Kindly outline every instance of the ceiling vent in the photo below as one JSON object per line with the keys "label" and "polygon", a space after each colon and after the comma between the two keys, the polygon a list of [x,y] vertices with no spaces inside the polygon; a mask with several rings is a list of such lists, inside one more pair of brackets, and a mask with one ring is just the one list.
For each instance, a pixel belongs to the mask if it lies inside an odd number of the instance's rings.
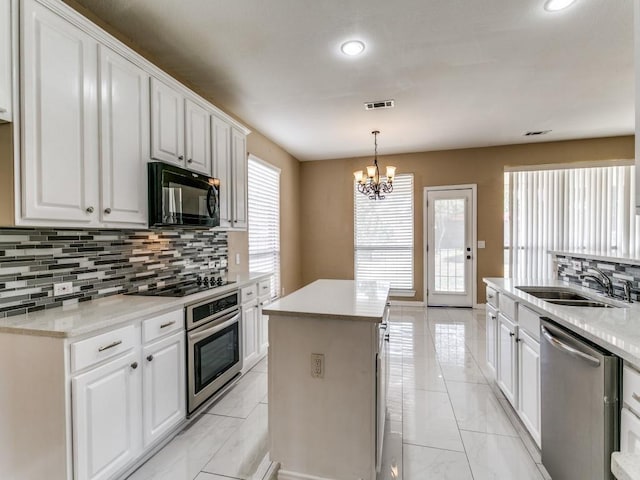
{"label": "ceiling vent", "polygon": [[551,132],[553,130],[543,130],[539,131],[530,131],[525,133],[524,136],[536,136],[545,135]]}
{"label": "ceiling vent", "polygon": [[364,105],[366,110],[383,109],[389,108],[393,108],[394,106],[394,100],[386,100],[382,101],[366,102]]}

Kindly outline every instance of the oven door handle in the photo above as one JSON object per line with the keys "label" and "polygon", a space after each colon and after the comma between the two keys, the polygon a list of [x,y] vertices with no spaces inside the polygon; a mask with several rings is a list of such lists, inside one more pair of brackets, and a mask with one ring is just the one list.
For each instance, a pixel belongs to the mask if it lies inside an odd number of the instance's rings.
{"label": "oven door handle", "polygon": [[201,331],[188,334],[190,341],[196,342],[209,336],[239,321],[240,312],[236,312],[228,315],[226,321],[223,317],[222,323],[214,322],[214,325]]}

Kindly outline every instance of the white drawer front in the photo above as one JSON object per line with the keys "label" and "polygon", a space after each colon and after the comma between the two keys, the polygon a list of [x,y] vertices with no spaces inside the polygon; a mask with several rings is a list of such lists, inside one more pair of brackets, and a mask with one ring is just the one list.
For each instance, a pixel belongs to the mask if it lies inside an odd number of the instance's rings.
{"label": "white drawer front", "polygon": [[136,334],[136,329],[131,325],[111,331],[71,344],[71,366],[73,373],[98,363],[104,360],[118,355],[133,349],[139,342],[139,338]]}
{"label": "white drawer front", "polygon": [[[540,340],[540,318],[539,314],[528,308],[522,305],[518,305],[518,322],[519,326],[523,329],[531,336],[538,341]],[[502,297],[501,300],[502,303]]]}
{"label": "white drawer front", "polygon": [[498,308],[498,292],[494,289],[490,287],[486,287],[486,302],[496,308]]}
{"label": "white drawer front", "polygon": [[499,296],[499,310],[501,313],[512,321],[516,322],[517,319],[516,314],[516,309],[517,305],[515,300],[507,296],[502,292]]}
{"label": "white drawer front", "polygon": [[258,295],[257,292],[258,291],[257,284],[252,284],[241,289],[241,293],[240,297],[241,299],[241,303],[245,303],[251,301],[256,300]]}
{"label": "white drawer front", "polygon": [[181,309],[155,317],[146,320],[142,322],[142,327],[143,343],[147,343],[171,333],[183,329],[184,325],[184,311]]}
{"label": "white drawer front", "polygon": [[268,278],[267,280],[263,280],[259,282],[258,287],[258,295],[262,297],[262,296],[270,294],[271,284],[271,282]]}
{"label": "white drawer front", "polygon": [[624,407],[621,412],[621,427],[620,450],[625,453],[629,453],[640,454],[640,420],[631,411]]}
{"label": "white drawer front", "polygon": [[636,413],[640,414],[640,373],[636,370],[625,363],[623,369],[623,401],[626,406]]}

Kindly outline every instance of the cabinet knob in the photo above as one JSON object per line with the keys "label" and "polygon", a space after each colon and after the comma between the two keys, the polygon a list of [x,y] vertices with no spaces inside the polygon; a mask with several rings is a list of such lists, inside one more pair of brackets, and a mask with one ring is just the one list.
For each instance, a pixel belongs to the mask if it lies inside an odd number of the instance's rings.
{"label": "cabinet knob", "polygon": [[189,159],[188,158],[187,163],[191,164],[193,161],[193,159]]}
{"label": "cabinet knob", "polygon": [[515,334],[514,332],[510,332],[509,334],[512,338],[513,336],[514,338]]}
{"label": "cabinet knob", "polygon": [[136,368],[137,370],[138,364],[137,362],[133,362],[130,366],[131,366],[131,368],[135,370]]}
{"label": "cabinet knob", "polygon": [[6,113],[7,111],[7,109],[5,108],[0,107],[0,113]]}
{"label": "cabinet knob", "polygon": [[93,213],[94,211],[94,207],[90,206],[86,208],[86,212],[89,213]]}
{"label": "cabinet knob", "polygon": [[149,355],[146,357],[147,361],[151,362],[153,359],[153,355]]}
{"label": "cabinet knob", "polygon": [[112,212],[111,208],[106,208],[104,211],[105,214],[110,214]]}
{"label": "cabinet knob", "polygon": [[179,155],[178,159],[180,160],[184,160],[184,155]]}

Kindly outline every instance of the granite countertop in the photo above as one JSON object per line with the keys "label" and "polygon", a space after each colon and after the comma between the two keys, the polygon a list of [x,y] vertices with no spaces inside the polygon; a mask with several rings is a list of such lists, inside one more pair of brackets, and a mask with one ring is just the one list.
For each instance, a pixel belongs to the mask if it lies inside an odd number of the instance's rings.
{"label": "granite countertop", "polygon": [[320,279],[274,302],[263,309],[264,313],[270,315],[302,316],[319,317],[333,319],[355,320],[375,322],[381,322],[384,316],[385,308],[388,301],[390,286],[388,282],[342,280]]}
{"label": "granite countertop", "polygon": [[186,305],[198,302],[211,296],[234,290],[247,284],[254,283],[271,275],[263,273],[244,273],[235,275],[228,275],[227,279],[234,283],[183,297],[159,297],[128,295],[115,295],[77,304],[4,318],[0,318],[0,332],[66,338],[82,336],[113,328],[139,319],[182,308]]}
{"label": "granite countertop", "polygon": [[611,459],[611,472],[613,473],[617,480],[640,480],[640,454],[613,452]]}
{"label": "granite countertop", "polygon": [[[637,366],[640,366],[640,303],[630,304],[605,297],[594,290],[559,280],[517,280],[506,278],[483,278],[486,284],[506,293],[520,303],[537,311],[543,316],[547,317]],[[519,286],[555,286],[563,287],[595,297],[601,298],[603,302],[616,304],[622,308],[604,308],[561,306],[545,302],[516,288]]]}
{"label": "granite countertop", "polygon": [[640,257],[631,255],[623,256],[616,250],[607,251],[595,250],[574,251],[566,250],[552,250],[548,252],[554,255],[567,256],[595,260],[619,263],[630,265],[636,265],[640,266]]}

